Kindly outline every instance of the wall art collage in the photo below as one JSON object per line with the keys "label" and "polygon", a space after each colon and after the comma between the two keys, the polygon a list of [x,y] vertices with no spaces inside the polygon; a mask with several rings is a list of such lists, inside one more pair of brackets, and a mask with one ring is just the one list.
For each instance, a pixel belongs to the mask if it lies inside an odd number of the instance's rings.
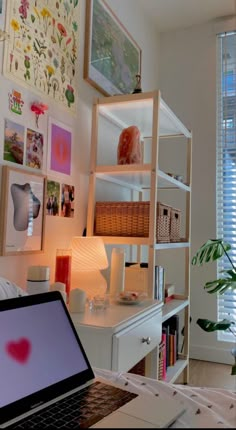
{"label": "wall art collage", "polygon": [[[70,183],[73,136],[72,128],[65,124],[51,117],[47,118],[48,130],[46,137],[38,129],[38,119],[34,129],[20,124],[17,119],[27,107],[24,102],[22,94],[13,89],[9,95],[9,109],[12,118],[5,118],[4,125],[4,141],[2,158],[5,163],[2,170],[2,195],[0,213],[0,255],[17,255],[21,253],[28,253],[43,252],[44,242],[44,224],[46,215],[70,218],[74,218],[75,194],[75,186]],[[38,106],[42,104],[34,102],[28,110],[39,115],[37,110],[31,108]],[[60,181],[51,179],[51,177],[59,177]],[[50,174],[50,179],[44,173]]]}

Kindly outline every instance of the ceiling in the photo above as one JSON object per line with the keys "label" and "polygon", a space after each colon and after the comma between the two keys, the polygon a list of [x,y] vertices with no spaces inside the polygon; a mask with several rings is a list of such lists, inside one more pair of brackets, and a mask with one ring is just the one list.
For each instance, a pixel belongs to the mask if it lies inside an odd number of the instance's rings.
{"label": "ceiling", "polygon": [[170,31],[188,27],[199,24],[202,24],[208,21],[218,19],[222,17],[226,17],[229,18],[236,15],[236,0],[135,0],[135,4],[139,4],[144,9],[145,13],[153,20],[154,20],[160,32],[166,31]]}

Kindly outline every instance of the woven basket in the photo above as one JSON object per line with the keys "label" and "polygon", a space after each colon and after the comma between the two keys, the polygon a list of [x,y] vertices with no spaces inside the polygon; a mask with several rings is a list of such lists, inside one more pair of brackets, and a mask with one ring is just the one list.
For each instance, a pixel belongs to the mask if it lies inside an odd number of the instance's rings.
{"label": "woven basket", "polygon": [[[149,233],[149,211],[150,203],[149,201],[141,202],[128,202],[124,201],[120,202],[96,202],[95,211],[95,235],[110,236],[121,236],[144,237],[148,237]],[[170,223],[171,207],[157,201],[156,242],[170,242]]]}
{"label": "woven basket", "polygon": [[178,242],[180,239],[180,234],[181,216],[181,212],[180,210],[175,208],[171,208],[171,212],[170,229],[170,241],[173,242]]}

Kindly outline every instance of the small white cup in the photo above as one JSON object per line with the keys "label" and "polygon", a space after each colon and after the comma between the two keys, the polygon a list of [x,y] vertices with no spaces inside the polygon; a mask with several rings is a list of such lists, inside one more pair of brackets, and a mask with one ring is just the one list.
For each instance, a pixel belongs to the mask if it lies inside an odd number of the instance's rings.
{"label": "small white cup", "polygon": [[50,285],[50,290],[53,291],[59,291],[61,294],[65,302],[66,303],[67,303],[67,299],[66,288],[65,284],[61,282],[54,282],[54,283]]}
{"label": "small white cup", "polygon": [[86,292],[77,288],[70,290],[69,301],[69,311],[72,313],[84,312],[86,303]]}

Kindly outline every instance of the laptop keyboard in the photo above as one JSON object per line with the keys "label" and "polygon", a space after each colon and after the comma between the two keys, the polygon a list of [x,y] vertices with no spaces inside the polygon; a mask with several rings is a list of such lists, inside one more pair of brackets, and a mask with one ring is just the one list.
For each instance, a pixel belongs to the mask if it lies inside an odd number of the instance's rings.
{"label": "laptop keyboard", "polygon": [[55,429],[68,429],[87,428],[94,424],[134,398],[138,395],[113,386],[99,382],[94,382],[93,384],[57,402],[9,427],[11,429],[29,429],[38,428],[42,429],[46,428]]}

